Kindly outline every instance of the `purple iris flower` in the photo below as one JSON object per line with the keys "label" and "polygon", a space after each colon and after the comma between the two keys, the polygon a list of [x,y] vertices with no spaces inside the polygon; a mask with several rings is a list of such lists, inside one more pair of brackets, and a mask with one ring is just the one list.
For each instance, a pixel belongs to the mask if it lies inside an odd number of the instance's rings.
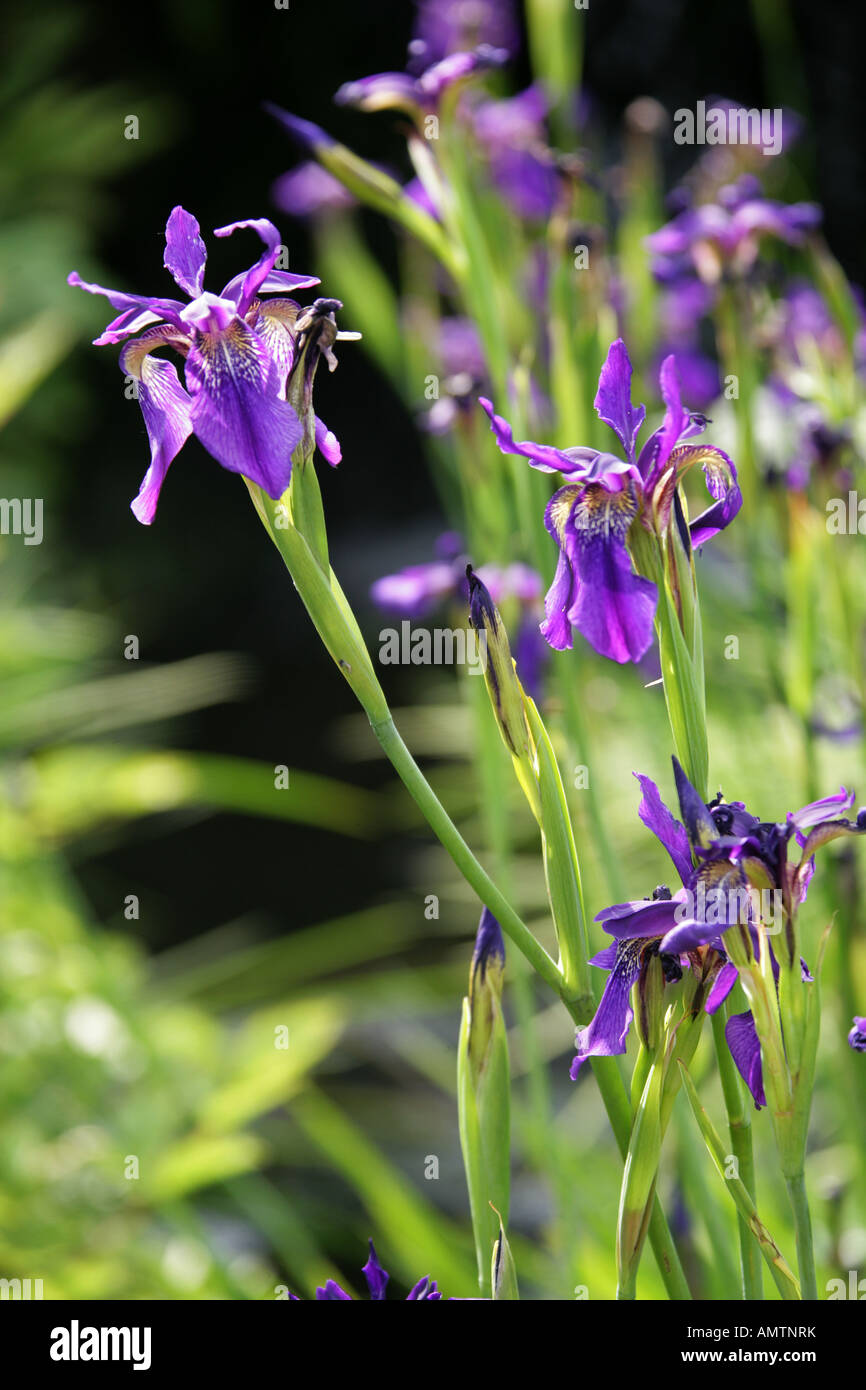
{"label": "purple iris flower", "polygon": [[[384,1301],[386,1297],[386,1287],[390,1277],[379,1263],[372,1239],[369,1239],[369,1259],[362,1269],[368,1287],[370,1301]],[[416,1283],[407,1296],[406,1301],[441,1301],[442,1296],[437,1287],[436,1282],[424,1277]],[[316,1290],[316,1301],[353,1301],[350,1295],[338,1284],[333,1280],[329,1280]],[[299,1301],[296,1295],[290,1293],[289,1298],[293,1301]]]}
{"label": "purple iris flower", "polygon": [[[371,596],[378,607],[389,613],[412,619],[426,616],[448,597],[466,602],[469,592],[466,571],[466,557],[461,536],[454,532],[445,532],[436,542],[436,557],[433,561],[408,567],[379,579],[371,586]],[[532,605],[540,596],[543,585],[539,575],[526,565],[516,562],[504,567],[488,565],[479,567],[477,574],[482,579],[496,604],[513,597],[523,604]]]}
{"label": "purple iris flower", "polygon": [[[436,558],[429,562],[408,567],[375,581],[370,590],[373,601],[382,611],[409,620],[424,618],[449,599],[465,603],[471,594],[466,572],[467,560],[461,535],[446,531],[435,543]],[[543,581],[538,573],[519,561],[505,566],[483,565],[473,574],[476,580],[480,578],[494,604],[499,605],[510,599],[516,600],[521,611],[514,644],[514,657],[522,684],[533,699],[540,700],[543,689],[543,676],[549,649],[540,636],[538,622],[539,601],[543,590]]]}
{"label": "purple iris flower", "polygon": [[313,159],[302,163],[276,180],[271,191],[273,201],[282,212],[301,218],[342,211],[356,206],[357,200],[336,177]]}
{"label": "purple iris flower", "polygon": [[853,1026],[848,1035],[848,1043],[855,1051],[866,1052],[866,1018],[854,1016]]}
{"label": "purple iris flower", "polygon": [[654,272],[660,280],[667,281],[687,271],[696,271],[702,280],[710,284],[716,283],[727,266],[740,275],[749,270],[757,257],[761,236],[768,236],[798,247],[821,222],[821,210],[817,205],[807,203],[785,204],[765,197],[755,175],[747,174],[718,191],[715,201],[687,207],[672,220],[646,239],[646,246],[654,257]]}
{"label": "purple iris flower", "polygon": [[[701,982],[705,1010],[712,1014],[730,993],[739,973],[724,951],[724,931],[732,924],[752,925],[750,886],[756,880],[782,892],[786,903],[803,901],[814,868],[813,853],[818,847],[841,835],[866,832],[866,810],[853,823],[839,813],[852,807],[855,798],[844,789],[788,815],[784,823],[761,822],[739,802],[724,802],[720,793],[711,803],[704,803],[675,758],[674,770],[682,821],[677,819],[662,800],[655,782],[636,773],[643,794],[638,815],[668,852],[683,886],[675,893],[659,888],[652,898],[612,905],[596,917],[615,940],[591,961],[610,972],[596,1015],[588,1026],[576,1031],[577,1053],[570,1072],[575,1078],[587,1057],[623,1054],[632,1017],[631,986],[640,983],[654,954],[660,956],[667,980],[676,980],[689,967]],[[758,1107],[765,1105],[759,1043],[751,1011],[729,1018],[725,1034],[733,1058]],[[788,863],[788,844],[793,841],[800,847],[799,861]],[[810,979],[805,963],[801,962],[804,979]]]}
{"label": "purple iris flower", "polygon": [[534,84],[511,98],[481,101],[474,109],[473,122],[475,133],[489,161],[493,182],[519,216],[533,219],[544,219],[550,216],[558,200],[561,181],[556,159],[547,144],[545,125],[548,104],[540,87]]}
{"label": "purple iris flower", "polygon": [[465,317],[445,316],[438,323],[439,364],[441,368],[438,397],[426,412],[420,416],[419,424],[430,433],[438,436],[447,434],[462,416],[467,416],[474,411],[476,394],[487,376],[483,352],[477,329],[473,322]]}
{"label": "purple iris flower", "polygon": [[473,50],[453,53],[428,67],[417,78],[406,72],[389,72],[376,74],[344,84],[334,96],[339,105],[350,105],[367,112],[394,109],[403,110],[416,118],[436,111],[442,94],[453,84],[488,68],[502,65],[510,57],[506,50],[483,44]]}
{"label": "purple iris flower", "polygon": [[701,464],[713,504],[680,533],[696,548],[725,528],[740,509],[742,501],[733,461],[717,447],[686,443],[706,428],[706,417],[686,411],[680,399],[680,385],[674,356],[666,358],[660,369],[660,390],[666,409],[663,422],[636,453],[636,438],[646,415],[644,405],[631,405],[631,363],[622,338],[612,344],[601,372],[594,405],[598,415],[616,434],[625,457],[585,447],[559,449],[530,441],[515,442],[508,421],[496,414],[490,401],[480,398],[501,451],[526,457],[532,467],[545,472],[559,472],[572,479],[552,496],[545,513],[545,526],[560,548],[557,570],[545,602],[547,617],[541,629],[551,646],[558,650],[572,647],[572,628],[576,627],[599,653],[621,663],[640,660],[652,642],[657,593],[655,583],[634,571],[627,538],[633,524],[664,533],[682,515],[676,494],[678,481],[694,464]]}
{"label": "purple iris flower", "polygon": [[513,53],[519,46],[520,32],[513,0],[419,0],[413,38],[409,48],[411,66],[428,66],[455,52],[487,44]]}
{"label": "purple iris flower", "polygon": [[[119,358],[121,370],[138,382],[138,396],[150,445],[151,463],[131,508],[141,523],[152,523],[166,471],[191,433],[225,469],[245,475],[277,500],[285,490],[291,477],[291,455],[302,436],[303,426],[285,393],[294,358],[294,323],[300,307],[287,297],[264,299],[259,295],[316,285],[318,278],[274,269],[281,245],[276,227],[266,219],[246,219],[215,230],[220,238],[242,229],[254,230],[266,247],[253,267],[233,277],[218,295],[203,290],[206,255],[197,220],[178,205],[171,213],[166,226],[164,263],[178,285],[190,298],[189,304],[172,298],[132,295],[86,282],[74,271],[67,282],[90,293],[105,295],[118,314],[95,341],[95,345],[117,344],[143,329],[141,335],[125,343]],[[335,437],[317,420],[316,441],[330,464],[340,462],[340,447]],[[150,354],[168,346],[185,359],[184,385],[173,363]]]}

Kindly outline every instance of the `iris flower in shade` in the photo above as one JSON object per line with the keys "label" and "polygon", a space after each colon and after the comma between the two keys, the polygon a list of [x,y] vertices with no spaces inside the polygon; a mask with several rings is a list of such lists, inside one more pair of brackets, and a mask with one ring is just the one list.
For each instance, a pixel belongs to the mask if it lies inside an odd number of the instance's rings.
{"label": "iris flower in shade", "polygon": [[[191,433],[223,467],[257,482],[274,500],[281,496],[290,480],[292,452],[302,437],[302,424],[286,397],[286,386],[294,359],[294,324],[300,308],[291,298],[260,296],[317,285],[317,278],[274,269],[281,245],[276,227],[266,219],[246,219],[215,230],[215,236],[226,237],[241,229],[254,230],[265,246],[254,266],[232,278],[218,296],[203,289],[206,253],[196,218],[178,206],[171,213],[166,226],[164,264],[189,300],[128,294],[83,281],[75,271],[67,280],[90,293],[105,295],[118,314],[94,342],[101,345],[125,342],[120,355],[121,370],[138,382],[138,396],[151,449],[151,463],[131,508],[140,522],[151,524],[167,469]],[[317,421],[316,442],[331,465],[340,461],[337,439]],[[175,350],[185,361],[183,385],[173,363],[151,354],[166,347]]]}
{"label": "iris flower in shade", "polygon": [[848,1035],[848,1043],[854,1051],[866,1052],[866,1018],[854,1016],[853,1026]]}
{"label": "iris flower in shade", "polygon": [[[390,1277],[380,1264],[371,1238],[369,1244],[369,1259],[362,1269],[368,1287],[370,1301],[384,1301],[386,1297],[386,1287]],[[442,1297],[435,1282],[425,1276],[417,1282],[407,1296],[406,1301],[441,1301]],[[328,1280],[324,1285],[316,1289],[316,1301],[353,1301],[350,1295],[338,1284],[333,1280]],[[289,1298],[293,1301],[299,1301],[296,1295],[290,1293]]]}
{"label": "iris flower in shade", "polygon": [[686,272],[696,274],[709,285],[717,283],[727,267],[736,274],[747,273],[758,256],[761,238],[767,236],[798,247],[821,222],[821,210],[817,205],[808,203],[785,204],[765,197],[756,176],[747,174],[717,192],[716,200],[684,208],[672,221],[647,237],[645,245],[654,258],[653,269],[658,279],[667,281]]}
{"label": "iris flower in shade", "polygon": [[[658,954],[667,982],[677,980],[687,968],[697,977],[706,1012],[713,1013],[728,996],[739,974],[724,950],[724,931],[732,925],[752,930],[749,889],[755,882],[780,891],[788,904],[803,901],[813,870],[813,851],[836,836],[866,832],[866,812],[861,811],[855,823],[839,814],[853,805],[853,797],[845,789],[788,815],[784,823],[760,822],[739,802],[725,802],[721,795],[705,804],[674,758],[674,770],[682,820],[677,819],[663,801],[653,780],[636,773],[642,793],[638,816],[668,852],[683,886],[674,893],[662,887],[650,898],[613,905],[596,916],[614,940],[591,961],[610,972],[596,1015],[588,1026],[576,1031],[577,1053],[570,1072],[575,1078],[587,1057],[622,1054],[633,1018],[632,987],[638,984],[638,1000],[650,961]],[[765,1105],[760,1047],[751,1011],[729,1018],[725,1029],[729,1050],[758,1107]],[[793,841],[800,848],[799,860],[788,863],[788,845]],[[810,979],[805,963],[800,962],[804,979]]]}
{"label": "iris flower in shade", "polygon": [[274,202],[281,211],[300,218],[311,217],[343,211],[356,206],[357,201],[338,179],[315,161],[309,160],[302,163],[276,180],[271,189],[271,195]]}
{"label": "iris flower in shade", "polygon": [[344,84],[335,95],[336,104],[353,106],[366,112],[395,109],[404,111],[416,119],[436,111],[443,93],[453,84],[488,68],[503,65],[509,58],[508,52],[483,43],[473,50],[452,53],[429,67],[416,77],[406,72],[389,72],[376,74]]}
{"label": "iris flower in shade", "polygon": [[561,177],[555,156],[548,147],[545,126],[548,104],[540,87],[535,84],[511,98],[480,101],[474,109],[472,118],[475,133],[489,161],[493,181],[509,204],[519,216],[538,219],[549,218],[559,197]]}
{"label": "iris flower in shade", "polygon": [[[465,602],[469,599],[469,584],[466,573],[467,560],[461,535],[447,531],[436,540],[434,560],[405,568],[376,580],[369,590],[374,603],[385,613],[410,620],[422,619],[450,599]],[[515,639],[515,658],[522,683],[534,699],[540,697],[545,663],[549,650],[539,636],[537,617],[543,582],[538,573],[519,561],[506,566],[483,565],[477,572],[496,605],[511,599],[518,601],[521,616]]]}
{"label": "iris flower in shade", "polygon": [[425,67],[455,52],[474,48],[485,43],[512,53],[519,47],[520,32],[513,0],[420,0],[417,10],[413,39],[409,47],[411,65]]}
{"label": "iris flower in shade", "polygon": [[[378,580],[371,587],[371,597],[383,611],[410,618],[419,618],[428,614],[448,597],[464,601],[468,598],[469,587],[466,575],[466,559],[462,539],[456,532],[446,532],[437,539],[435,547],[436,557],[433,561],[408,567]],[[507,566],[483,566],[477,571],[497,604],[511,597],[530,605],[539,598],[543,587],[541,577],[526,565],[516,562]]]}
{"label": "iris flower in shade", "polygon": [[[651,645],[657,598],[656,584],[635,572],[627,543],[632,526],[641,526],[648,532],[663,536],[675,522],[685,543],[697,547],[726,527],[740,509],[742,500],[733,463],[718,447],[688,443],[708,424],[704,416],[690,413],[682,404],[675,360],[671,355],[660,366],[660,390],[666,408],[663,423],[647,439],[638,453],[636,440],[645,416],[644,405],[631,405],[631,364],[622,338],[612,344],[601,372],[594,405],[598,415],[616,434],[621,453],[615,454],[584,447],[560,449],[530,441],[515,442],[509,423],[496,413],[490,401],[480,398],[501,451],[526,457],[532,467],[547,472],[560,472],[570,480],[550,498],[544,523],[559,547],[558,567],[545,604],[547,617],[541,629],[551,646],[559,650],[572,647],[572,628],[577,628],[599,653],[617,662],[638,661]],[[679,481],[694,464],[701,464],[713,504],[686,528],[677,491]]]}

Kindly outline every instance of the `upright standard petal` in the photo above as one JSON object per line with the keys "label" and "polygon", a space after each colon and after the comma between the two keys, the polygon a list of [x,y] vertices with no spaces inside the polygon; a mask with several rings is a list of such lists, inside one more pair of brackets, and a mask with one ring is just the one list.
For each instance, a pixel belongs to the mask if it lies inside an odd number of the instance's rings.
{"label": "upright standard petal", "polygon": [[197,219],[177,205],[172,211],[166,224],[164,263],[178,285],[194,299],[202,293],[207,253]]}
{"label": "upright standard petal", "polygon": [[738,1015],[732,1015],[728,1020],[725,1027],[725,1034],[729,1049],[737,1067],[753,1098],[757,1110],[767,1105],[764,1091],[760,1045],[751,1011]]}
{"label": "upright standard petal", "polygon": [[[242,277],[235,277],[225,289],[222,296],[236,300],[238,314],[244,316],[257,293],[273,270],[280,248],[280,236],[274,224],[267,219],[245,219],[214,230],[217,237],[226,237],[241,229],[249,229],[255,231],[266,247],[257,262]],[[232,286],[232,294],[226,293]]]}
{"label": "upright standard petal", "polygon": [[736,468],[729,456],[717,447],[709,445],[686,445],[673,450],[670,461],[675,468],[675,480],[679,480],[694,465],[702,466],[708,491],[715,500],[712,505],[689,524],[692,547],[697,548],[726,528],[738,513],[742,505],[742,496],[737,480]]}
{"label": "upright standard petal", "polygon": [[150,443],[151,463],[143,480],[138,495],[131,505],[134,514],[142,524],[149,525],[153,521],[161,488],[169,466],[192,431],[191,399],[179,381],[176,367],[168,361],[148,356],[154,349],[164,346],[176,346],[187,341],[184,336],[165,327],[149,329],[140,339],[125,344],[120,356],[121,370],[138,381],[138,397]]}
{"label": "upright standard petal", "polygon": [[619,338],[611,344],[599,377],[598,388],[594,403],[595,410],[601,420],[614,430],[624,447],[628,461],[633,464],[635,458],[635,439],[645,417],[645,405],[632,406],[630,394],[632,374],[632,366],[623,340]]}
{"label": "upright standard petal", "polygon": [[663,360],[659,373],[660,391],[665,407],[665,414],[662,424],[650,437],[642,449],[637,466],[648,490],[652,489],[665,471],[672,453],[681,437],[690,428],[691,416],[682,404],[679,379],[674,356],[670,355]]}
{"label": "upright standard petal", "polygon": [[367,1263],[363,1266],[362,1271],[367,1282],[371,1301],[380,1301],[385,1299],[385,1290],[390,1276],[380,1265],[372,1239],[369,1239],[369,1257]]}
{"label": "upright standard petal", "polygon": [[657,785],[646,775],[634,773],[641,787],[642,797],[638,812],[640,820],[657,838],[669,854],[682,882],[686,883],[692,872],[691,851],[688,836],[684,827],[675,817],[662,800]]}
{"label": "upright standard petal", "polygon": [[674,755],[672,763],[682,819],[692,845],[705,850],[717,840],[719,832],[707,806],[689,780],[678,759]]}
{"label": "upright standard petal", "polygon": [[194,432],[215,459],[227,470],[240,473],[257,483],[275,500],[281,496],[290,481],[292,452],[302,437],[302,425],[290,403],[281,398],[278,371],[264,343],[241,319],[237,318],[221,333],[199,333],[186,361],[186,383],[193,400],[191,414]]}

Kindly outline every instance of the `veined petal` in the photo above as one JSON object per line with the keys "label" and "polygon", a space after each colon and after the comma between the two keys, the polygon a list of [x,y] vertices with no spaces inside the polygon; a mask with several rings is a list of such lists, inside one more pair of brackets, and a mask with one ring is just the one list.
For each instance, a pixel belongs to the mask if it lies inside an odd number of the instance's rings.
{"label": "veined petal", "polygon": [[198,221],[179,205],[172,210],[166,225],[164,263],[178,285],[194,299],[202,293],[205,268],[207,256]]}
{"label": "veined petal", "polygon": [[67,283],[92,294],[100,294],[105,296],[114,309],[119,310],[119,317],[111,322],[94,342],[96,346],[116,343],[141,327],[147,321],[142,315],[152,315],[152,321],[163,320],[180,327],[181,323],[180,314],[184,307],[180,301],[155,297],[133,295],[107,288],[82,280],[78,273],[73,271],[67,276]]}
{"label": "veined petal", "polygon": [[290,403],[281,398],[278,370],[265,344],[244,321],[236,318],[224,332],[199,334],[187,358],[186,381],[193,400],[191,416],[195,433],[214,458],[226,469],[243,474],[261,485],[271,498],[278,499],[290,482],[292,453],[302,435],[302,425]]}
{"label": "veined petal", "polygon": [[594,402],[594,407],[600,419],[614,430],[624,447],[628,461],[633,464],[635,458],[635,440],[646,414],[644,405],[632,406],[630,394],[632,374],[632,366],[623,340],[619,338],[611,344],[599,377],[598,389]]}
{"label": "veined petal", "polygon": [[640,959],[644,944],[642,941],[629,941],[618,944],[615,962],[607,981],[595,1015],[588,1026],[577,1029],[575,1038],[577,1053],[570,1067],[571,1078],[576,1079],[584,1061],[590,1056],[613,1056],[625,1053],[628,1032],[633,1016],[630,1000],[631,989],[640,972]]}
{"label": "veined petal", "polygon": [[827,820],[814,826],[806,837],[798,836],[802,844],[802,856],[794,875],[793,891],[801,902],[805,897],[805,893],[814,870],[812,858],[817,850],[833,840],[841,837],[866,833],[866,807],[858,812],[856,823],[847,819]]}
{"label": "veined petal", "polygon": [[138,379],[138,397],[150,443],[151,463],[143,480],[138,495],[131,505],[134,514],[142,524],[149,525],[153,521],[161,488],[169,466],[192,431],[191,400],[179,380],[175,366],[168,361],[148,356],[154,349],[164,346],[186,346],[188,342],[184,335],[169,328],[159,327],[148,331],[139,339],[126,344],[120,355],[121,371]]}
{"label": "veined petal", "polygon": [[527,458],[532,466],[540,471],[549,472],[561,472],[567,476],[576,472],[585,472],[585,460],[581,459],[579,463],[572,461],[565,452],[550,446],[528,441],[514,442],[511,426],[504,417],[497,415],[490,400],[480,397],[479,402],[491,421],[491,428],[499,448],[503,453],[521,456]]}
{"label": "veined petal", "polygon": [[255,312],[248,315],[248,321],[258,337],[265,343],[276,368],[280,389],[279,394],[285,399],[288,376],[295,359],[295,324],[301,307],[291,299],[277,298],[255,302]]}
{"label": "veined petal", "polygon": [[675,817],[662,800],[657,785],[648,777],[642,774],[634,773],[641,787],[642,798],[638,811],[639,818],[646,827],[652,831],[669,854],[683,883],[691,876],[692,868],[690,844],[685,828]]}
{"label": "veined petal", "polygon": [[267,219],[245,219],[214,230],[214,235],[225,238],[241,228],[255,231],[264,244],[265,249],[256,264],[243,274],[230,282],[233,291],[229,294],[229,285],[223,292],[223,297],[235,299],[238,313],[242,316],[246,313],[258,291],[273,270],[280,248],[280,236],[274,224]]}
{"label": "veined petal", "polygon": [[572,508],[576,504],[581,492],[580,485],[569,484],[558,490],[551,499],[545,510],[545,527],[560,546],[556,572],[551,586],[545,598],[546,621],[540,625],[540,630],[550,645],[556,650],[572,649],[572,629],[567,615],[576,600],[578,581],[566,543],[566,527]]}
{"label": "veined petal", "polygon": [[708,491],[715,500],[713,504],[690,523],[689,528],[693,547],[697,547],[723,530],[738,513],[742,505],[742,496],[737,480],[736,468],[729,456],[715,446],[705,445],[689,445],[676,448],[671,455],[670,462],[676,469],[677,482],[693,465],[699,464],[703,469]]}
{"label": "veined petal", "polygon": [[705,1011],[710,1014],[715,1013],[730,993],[738,978],[738,971],[731,961],[726,961],[717,974],[710,990],[705,1006]]}
{"label": "veined petal", "polygon": [[756,1109],[760,1109],[766,1105],[763,1083],[760,1045],[751,1011],[738,1015],[732,1015],[728,1020],[725,1027],[725,1034],[729,1049],[737,1067],[753,1098]]}
{"label": "veined petal", "polygon": [[576,594],[567,613],[568,619],[600,654],[619,663],[639,660],[651,645],[657,600],[656,585],[635,572],[625,542],[625,537],[639,507],[631,486],[615,491],[596,483],[583,489],[565,524],[565,549],[579,581]]}
{"label": "veined petal", "polygon": [[839,792],[808,804],[799,810],[788,814],[786,824],[794,826],[798,834],[798,840],[801,844],[805,843],[805,839],[800,832],[838,817],[841,812],[852,809],[856,796],[841,786]]}

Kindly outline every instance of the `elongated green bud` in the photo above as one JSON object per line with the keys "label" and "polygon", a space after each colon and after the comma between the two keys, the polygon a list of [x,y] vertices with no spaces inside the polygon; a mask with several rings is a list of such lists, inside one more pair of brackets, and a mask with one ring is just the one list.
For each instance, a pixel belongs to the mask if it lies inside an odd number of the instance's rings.
{"label": "elongated green bud", "polygon": [[458,1112],[461,1144],[469,1194],[481,1292],[490,1295],[490,1262],[499,1227],[496,1212],[507,1221],[510,1183],[510,1081],[506,1031],[501,1005],[505,953],[501,928],[486,907],[481,916],[470,973],[469,993],[464,1002],[458,1053]]}
{"label": "elongated green bud", "polygon": [[635,1295],[635,1281],[653,1205],[661,1149],[662,1133],[660,1105],[664,1071],[664,1056],[661,1048],[649,1070],[641,1098],[636,1110],[622,1180],[616,1244],[618,1279],[617,1299],[633,1299]]}
{"label": "elongated green bud", "polygon": [[504,742],[512,757],[516,774],[536,818],[540,821],[540,808],[532,745],[525,706],[525,695],[517,675],[506,630],[498,610],[482,580],[468,564],[466,573],[469,583],[469,619],[478,636],[485,682],[493,711]]}

